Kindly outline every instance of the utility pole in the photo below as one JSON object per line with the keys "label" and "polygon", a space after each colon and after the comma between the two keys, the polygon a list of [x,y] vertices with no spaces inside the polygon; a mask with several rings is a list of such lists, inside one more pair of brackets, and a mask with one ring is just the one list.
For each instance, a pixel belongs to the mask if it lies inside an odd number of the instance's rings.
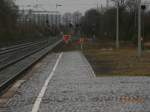
{"label": "utility pole", "polygon": [[141,57],[142,53],[142,44],[141,31],[141,0],[138,0],[138,56]]}
{"label": "utility pole", "polygon": [[[57,19],[60,17],[58,17],[59,15],[58,13],[56,16],[57,21],[56,26],[57,24],[57,28],[59,26],[60,29],[60,24],[58,25],[58,22],[59,21],[59,23],[61,23],[61,21],[60,20],[62,19],[59,20]],[[64,5],[56,3],[56,11],[58,7],[62,7]]]}
{"label": "utility pole", "polygon": [[97,0],[97,11],[99,11],[99,4]]}
{"label": "utility pole", "polygon": [[108,10],[109,6],[109,0],[107,0],[106,3],[106,7]]}
{"label": "utility pole", "polygon": [[118,50],[120,46],[119,43],[119,3],[120,2],[116,1],[117,7],[117,12],[116,16],[117,14],[116,21],[116,47]]}

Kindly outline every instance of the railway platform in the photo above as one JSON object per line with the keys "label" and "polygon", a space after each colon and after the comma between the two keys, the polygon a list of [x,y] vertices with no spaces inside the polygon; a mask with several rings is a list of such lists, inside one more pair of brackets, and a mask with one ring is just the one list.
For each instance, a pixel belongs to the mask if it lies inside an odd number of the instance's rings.
{"label": "railway platform", "polygon": [[146,77],[104,77],[96,78],[95,74],[90,65],[82,53],[77,51],[72,52],[51,53],[30,69],[25,75],[25,76],[16,82],[13,87],[0,98],[0,112],[149,112],[150,110],[149,103],[150,105],[150,94],[149,96],[150,88],[150,78]]}

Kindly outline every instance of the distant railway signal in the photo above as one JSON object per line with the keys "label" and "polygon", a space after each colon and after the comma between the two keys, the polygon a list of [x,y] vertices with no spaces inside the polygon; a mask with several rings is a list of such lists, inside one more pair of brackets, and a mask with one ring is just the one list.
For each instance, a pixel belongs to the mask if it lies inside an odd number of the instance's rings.
{"label": "distant railway signal", "polygon": [[141,5],[141,9],[144,10],[146,9],[146,5]]}
{"label": "distant railway signal", "polygon": [[56,3],[56,10],[57,8],[63,6],[60,4]]}

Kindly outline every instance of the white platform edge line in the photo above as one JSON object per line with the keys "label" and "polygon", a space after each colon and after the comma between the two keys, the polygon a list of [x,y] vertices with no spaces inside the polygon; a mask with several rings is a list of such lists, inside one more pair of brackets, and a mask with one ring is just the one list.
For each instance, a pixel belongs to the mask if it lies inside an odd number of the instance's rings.
{"label": "white platform edge line", "polygon": [[80,53],[83,59],[86,63],[88,65],[89,73],[91,73],[90,76],[91,78],[95,78],[96,76],[94,71],[91,65],[85,56],[81,51]]}
{"label": "white platform edge line", "polygon": [[58,65],[63,54],[63,52],[61,53],[60,54],[54,66],[52,71],[49,75],[49,76],[46,80],[37,98],[36,99],[31,112],[38,112],[40,105],[46,91],[48,85],[53,76],[56,69]]}

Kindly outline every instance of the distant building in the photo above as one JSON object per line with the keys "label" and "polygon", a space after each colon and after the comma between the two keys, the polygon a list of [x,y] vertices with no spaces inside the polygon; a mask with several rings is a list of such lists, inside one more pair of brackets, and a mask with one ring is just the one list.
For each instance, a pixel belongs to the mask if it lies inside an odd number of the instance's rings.
{"label": "distant building", "polygon": [[72,14],[70,13],[65,13],[62,18],[62,24],[66,25],[71,24],[72,24],[73,20],[72,19]]}
{"label": "distant building", "polygon": [[75,26],[76,25],[80,24],[81,16],[82,18],[82,13],[81,13],[77,11],[78,12],[74,12],[72,16],[72,22]]}
{"label": "distant building", "polygon": [[44,25],[55,26],[59,26],[61,23],[61,16],[59,12],[57,11],[41,11],[25,10],[21,10],[20,9],[19,14],[18,22],[30,22],[34,23],[38,25]]}
{"label": "distant building", "polygon": [[65,13],[63,16],[62,21],[64,25],[67,25],[71,23],[71,24],[75,25],[80,23],[80,20],[82,16],[82,13],[81,13],[77,11],[77,12],[72,13],[74,14],[69,13]]}

